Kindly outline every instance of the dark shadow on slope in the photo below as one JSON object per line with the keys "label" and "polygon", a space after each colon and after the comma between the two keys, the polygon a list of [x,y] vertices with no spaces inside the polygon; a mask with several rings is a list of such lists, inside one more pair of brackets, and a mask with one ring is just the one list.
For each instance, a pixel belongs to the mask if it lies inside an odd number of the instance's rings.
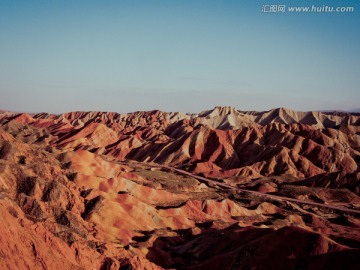
{"label": "dark shadow on slope", "polygon": [[251,227],[244,228],[234,225],[222,230],[210,229],[199,235],[193,236],[159,237],[154,243],[146,257],[154,263],[166,269],[219,269],[223,270],[232,269],[298,269],[360,269],[360,250],[347,248],[332,241],[325,236],[296,227],[284,227],[278,230]]}

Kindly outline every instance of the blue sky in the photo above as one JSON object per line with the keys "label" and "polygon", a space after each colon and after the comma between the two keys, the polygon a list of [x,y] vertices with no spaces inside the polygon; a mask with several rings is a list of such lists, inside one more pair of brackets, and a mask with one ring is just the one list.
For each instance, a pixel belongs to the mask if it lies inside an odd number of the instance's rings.
{"label": "blue sky", "polygon": [[[297,110],[351,110],[360,108],[360,1],[342,0],[332,1],[310,0],[304,1],[246,0],[238,1],[216,0],[152,0],[142,1],[130,0],[104,1],[30,0],[23,1],[9,0],[0,0],[0,109],[34,112],[44,111],[56,113],[79,110],[93,110],[125,112],[156,109],[171,111],[196,112],[219,105],[228,105],[244,110],[265,110],[277,107],[287,107]],[[353,6],[356,10],[351,13],[261,13],[262,5],[281,3],[288,6]]]}

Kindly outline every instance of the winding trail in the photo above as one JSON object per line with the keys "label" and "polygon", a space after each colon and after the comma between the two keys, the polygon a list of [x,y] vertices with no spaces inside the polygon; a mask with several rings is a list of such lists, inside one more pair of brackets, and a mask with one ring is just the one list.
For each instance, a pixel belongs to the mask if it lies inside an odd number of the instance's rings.
{"label": "winding trail", "polygon": [[172,167],[164,165],[157,165],[162,168],[163,168],[183,174],[194,178],[201,181],[224,188],[242,192],[252,194],[257,196],[270,198],[274,200],[281,201],[286,201],[295,203],[299,204],[303,204],[320,207],[332,209],[339,211],[351,213],[360,214],[360,210],[352,209],[333,205],[306,201],[277,195],[269,194],[251,190],[235,187],[223,183],[217,182],[217,181],[200,176],[198,176],[184,170],[179,169]]}
{"label": "winding trail", "polygon": [[[165,169],[185,175],[192,177],[202,182],[206,182],[211,186],[216,186],[224,188],[238,192],[248,193],[260,197],[266,197],[278,201],[286,201],[298,204],[302,204],[331,209],[339,211],[344,212],[355,214],[360,214],[360,210],[354,209],[328,204],[313,202],[306,201],[272,194],[262,193],[257,191],[249,190],[237,187],[230,186],[230,185],[213,180],[202,176],[194,175],[194,174],[184,170],[165,165],[139,162],[131,160],[129,164],[135,164],[142,165],[148,167],[155,167]],[[109,160],[101,156],[104,160],[118,164],[127,164],[120,161]]]}

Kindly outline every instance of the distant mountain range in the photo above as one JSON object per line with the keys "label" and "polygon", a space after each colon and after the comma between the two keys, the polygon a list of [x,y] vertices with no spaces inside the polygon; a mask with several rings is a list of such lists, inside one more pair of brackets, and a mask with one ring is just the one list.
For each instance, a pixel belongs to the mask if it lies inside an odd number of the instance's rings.
{"label": "distant mountain range", "polygon": [[[0,114],[0,125],[6,130],[18,137],[25,137],[27,141],[32,140],[45,143],[60,149],[76,150],[81,149],[110,156],[120,160],[127,159],[184,167],[196,173],[214,176],[243,177],[249,179],[273,175],[289,175],[301,179],[317,176],[322,179],[330,173],[338,180],[334,185],[341,186],[343,182],[357,190],[358,186],[353,183],[359,180],[358,163],[360,158],[359,149],[360,116],[354,113],[326,112],[297,112],[284,107],[262,112],[237,110],[233,107],[215,107],[214,109],[201,112],[197,114],[186,114],[178,112],[145,111],[123,114],[103,112],[72,112],[58,115],[42,113],[38,114],[4,113]],[[41,136],[29,135],[23,124],[37,129]]]}

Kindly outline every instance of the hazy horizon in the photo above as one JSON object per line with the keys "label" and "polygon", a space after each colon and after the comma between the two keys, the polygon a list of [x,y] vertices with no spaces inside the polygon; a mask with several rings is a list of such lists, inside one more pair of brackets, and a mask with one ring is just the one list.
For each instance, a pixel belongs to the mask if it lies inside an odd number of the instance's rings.
{"label": "hazy horizon", "polygon": [[[165,110],[161,110],[156,108],[145,110],[123,111],[117,111],[111,110],[113,111],[107,110],[108,111],[100,110],[78,110],[58,112],[40,111],[21,111],[7,110],[3,108],[0,108],[0,113],[5,112],[13,113],[18,114],[23,114],[21,113],[32,115],[44,113],[49,114],[59,115],[78,111],[79,112],[93,112],[112,113],[125,114],[129,113],[133,113],[145,111],[145,112],[150,111],[160,111],[169,113],[173,112],[177,112],[187,114],[199,114],[205,111],[213,110],[217,107],[227,107],[226,105],[222,106],[218,105],[220,106],[215,106],[211,108],[204,108],[197,111],[185,111]],[[349,111],[341,110],[310,110],[308,111],[315,112],[329,113],[336,112],[349,113],[356,114],[360,114],[360,109],[356,109],[352,110],[347,110]],[[292,110],[292,108],[280,107],[273,108],[262,110],[243,110],[240,108],[235,107],[235,109],[241,112],[249,111],[265,112],[282,108],[285,109]],[[296,112],[309,112],[307,111],[294,110]],[[234,106],[229,106],[232,107]]]}
{"label": "hazy horizon", "polygon": [[154,0],[148,1],[0,1],[0,109],[14,111],[61,113],[72,111],[105,111],[128,112],[158,109],[164,111],[198,112],[218,106],[233,106],[240,110],[254,110],[263,111],[284,106],[299,111],[317,111],[332,110],[359,111],[360,59],[360,5],[359,1],[340,1],[291,0],[280,3],[289,6],[325,5],[332,6],[353,6],[355,11],[350,13],[261,13],[263,5],[279,4],[269,0],[221,1]]}

